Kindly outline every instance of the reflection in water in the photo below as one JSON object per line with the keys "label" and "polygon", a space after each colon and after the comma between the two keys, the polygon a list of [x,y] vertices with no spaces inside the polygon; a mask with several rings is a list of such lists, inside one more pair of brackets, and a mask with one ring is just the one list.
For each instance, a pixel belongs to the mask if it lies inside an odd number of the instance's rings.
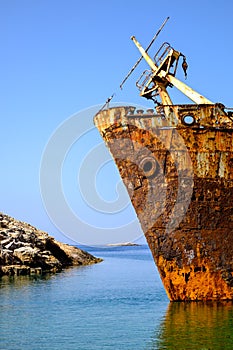
{"label": "reflection in water", "polygon": [[233,349],[233,306],[232,302],[210,303],[195,302],[187,303],[176,303],[174,302],[169,304],[167,312],[158,332],[154,335],[154,339],[151,339],[151,345],[146,349],[155,350],[169,349],[188,350],[193,349],[198,350]]}
{"label": "reflection in water", "polygon": [[34,274],[30,275],[8,276],[4,276],[0,277],[0,293],[5,293],[8,291],[14,292],[16,293],[18,289],[22,289],[20,288],[26,289],[30,289],[30,287],[38,285],[42,283],[46,283],[46,281],[59,279],[62,278],[68,277],[72,275],[72,271],[75,271],[78,267],[78,269],[82,268],[83,272],[88,266],[83,266],[79,267],[75,266],[76,267],[70,267],[60,272],[54,273]]}
{"label": "reflection in water", "polygon": [[36,282],[41,281],[41,282],[44,281],[48,280],[54,275],[50,274],[42,274],[44,275],[40,275],[12,276],[4,276],[0,278],[0,294],[3,289],[5,294],[7,290],[11,290],[12,288],[16,290],[22,288],[24,288]]}

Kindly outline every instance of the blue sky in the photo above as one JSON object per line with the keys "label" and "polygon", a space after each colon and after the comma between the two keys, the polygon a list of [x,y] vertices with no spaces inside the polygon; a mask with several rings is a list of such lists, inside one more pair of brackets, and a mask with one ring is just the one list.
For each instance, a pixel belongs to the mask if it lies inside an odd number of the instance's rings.
{"label": "blue sky", "polygon": [[[0,86],[1,102],[0,106],[1,124],[1,178],[0,187],[1,205],[0,210],[20,220],[26,221],[50,233],[60,240],[67,241],[67,233],[63,234],[54,226],[46,212],[40,193],[39,177],[42,155],[48,141],[60,124],[76,113],[95,105],[103,104],[110,95],[115,92],[114,102],[122,102],[151,105],[139,97],[134,83],[146,66],[143,62],[132,75],[125,85],[122,92],[119,88],[121,81],[140,56],[129,37],[134,34],[145,48],[166,17],[170,15],[170,19],[149,53],[153,56],[162,42],[167,41],[175,48],[185,54],[189,65],[188,76],[186,83],[214,102],[221,102],[229,107],[233,107],[232,85],[233,29],[233,4],[231,0],[219,1],[201,1],[189,2],[181,0],[161,2],[151,1],[110,1],[39,0],[0,0],[1,72]],[[80,154],[101,141],[94,131],[81,144],[73,147],[71,166],[64,176],[64,186],[67,190],[68,200],[75,206],[79,198],[71,196],[76,190],[77,182],[73,181],[77,173],[72,174],[72,167],[77,170],[75,153]],[[115,185],[119,180],[113,165],[109,164],[103,172],[103,179],[99,179],[104,196],[110,201],[116,194]],[[171,95],[174,103],[187,102],[186,98],[172,88]],[[100,221],[108,221],[108,227],[118,219],[101,216],[93,225],[100,225]],[[130,220],[134,220],[133,210],[129,210],[126,215]],[[79,207],[84,216],[88,211],[80,202]],[[73,189],[68,185],[73,182]]]}

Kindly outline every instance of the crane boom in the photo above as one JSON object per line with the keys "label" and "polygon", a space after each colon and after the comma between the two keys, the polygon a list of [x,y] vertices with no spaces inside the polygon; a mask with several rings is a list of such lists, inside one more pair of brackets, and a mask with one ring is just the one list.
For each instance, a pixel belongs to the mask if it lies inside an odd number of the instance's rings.
{"label": "crane boom", "polygon": [[[131,38],[134,42],[140,52],[142,56],[146,61],[149,65],[151,67],[152,71],[156,71],[157,70],[157,66],[148,54],[139,43],[133,35]],[[158,91],[163,104],[166,105],[171,105],[173,104],[171,99],[168,93],[164,84],[160,84],[159,88],[158,86]]]}
{"label": "crane boom", "polygon": [[175,77],[169,74],[166,77],[167,80],[178,89],[182,92],[189,98],[194,102],[197,104],[214,104],[210,100],[203,96],[199,93]]}

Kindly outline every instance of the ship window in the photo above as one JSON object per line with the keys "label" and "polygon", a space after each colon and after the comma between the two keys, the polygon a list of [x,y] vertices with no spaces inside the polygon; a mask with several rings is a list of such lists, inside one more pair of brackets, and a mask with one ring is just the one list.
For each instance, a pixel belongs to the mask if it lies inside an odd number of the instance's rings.
{"label": "ship window", "polygon": [[183,123],[186,125],[190,126],[194,124],[195,124],[195,119],[193,115],[185,115],[183,118]]}
{"label": "ship window", "polygon": [[150,178],[155,177],[159,170],[159,165],[157,161],[154,157],[150,156],[143,158],[139,165],[139,169],[140,167],[142,171],[143,169],[144,175],[148,178]]}
{"label": "ship window", "polygon": [[149,172],[152,168],[152,162],[151,161],[147,161],[143,166],[143,170],[146,172]]}

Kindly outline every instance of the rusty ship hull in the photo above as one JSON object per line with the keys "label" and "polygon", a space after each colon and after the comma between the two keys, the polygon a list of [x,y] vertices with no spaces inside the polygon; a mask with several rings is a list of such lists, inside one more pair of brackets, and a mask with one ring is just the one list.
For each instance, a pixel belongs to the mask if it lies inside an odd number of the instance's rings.
{"label": "rusty ship hull", "polygon": [[115,107],[101,110],[94,118],[94,122],[112,155],[129,195],[161,277],[164,286],[170,301],[215,300],[233,300],[233,143],[233,124],[232,117],[224,111],[224,106],[216,104],[198,105],[180,105],[164,106],[160,109],[138,110],[134,107]]}

